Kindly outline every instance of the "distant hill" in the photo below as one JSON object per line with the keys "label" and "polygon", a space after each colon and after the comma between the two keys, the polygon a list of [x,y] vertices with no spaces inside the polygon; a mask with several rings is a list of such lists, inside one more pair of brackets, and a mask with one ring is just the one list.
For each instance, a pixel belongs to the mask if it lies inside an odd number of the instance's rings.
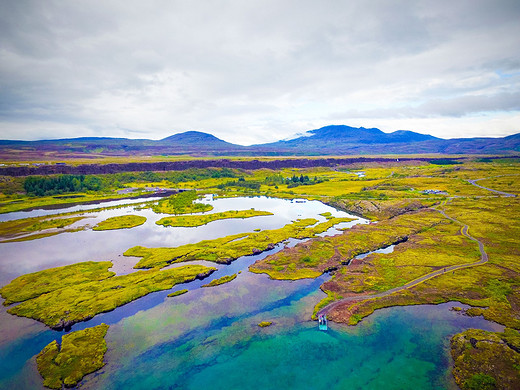
{"label": "distant hill", "polygon": [[520,152],[520,134],[499,138],[477,138],[443,139],[411,131],[401,130],[390,133],[386,133],[376,128],[353,127],[341,125],[333,125],[305,132],[292,138],[272,143],[248,146],[237,145],[222,140],[210,134],[196,131],[191,131],[175,134],[160,140],[135,139],[100,137],[86,137],[54,140],[20,141],[0,140],[0,159],[32,159],[50,155],[63,158],[73,157],[164,155],[221,156],[242,155],[246,156],[265,155],[279,156],[290,155],[354,155],[439,153],[444,154],[508,154]]}
{"label": "distant hill", "polygon": [[434,153],[457,154],[467,153],[472,154],[488,154],[520,151],[520,134],[502,138],[490,138],[444,139],[411,131],[401,130],[390,133],[385,133],[376,128],[357,128],[341,125],[337,126],[328,126],[318,129],[309,131],[296,138],[257,146],[262,148],[285,153],[309,155],[357,155],[386,154],[411,154]]}

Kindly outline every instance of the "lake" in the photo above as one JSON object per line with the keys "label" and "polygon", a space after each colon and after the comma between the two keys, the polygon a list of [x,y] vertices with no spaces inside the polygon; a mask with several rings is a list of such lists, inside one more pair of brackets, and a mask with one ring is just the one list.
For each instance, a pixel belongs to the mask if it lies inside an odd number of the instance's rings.
{"label": "lake", "polygon": [[[318,332],[316,322],[310,320],[314,305],[326,295],[318,288],[330,276],[294,281],[271,280],[267,275],[250,273],[247,268],[255,261],[283,248],[282,243],[272,250],[255,256],[241,257],[229,265],[217,265],[218,270],[207,279],[176,286],[171,290],[154,293],[85,322],[74,325],[72,331],[87,328],[104,322],[108,324],[106,366],[99,371],[84,378],[80,387],[88,389],[234,389],[238,388],[289,389],[427,389],[456,388],[450,372],[449,340],[452,335],[472,327],[500,332],[502,327],[478,317],[468,317],[449,309],[458,303],[391,308],[378,311],[355,327],[330,323],[329,332]],[[239,220],[221,220],[196,228],[163,227],[154,223],[165,215],[130,207],[87,214],[91,225],[114,215],[134,214],[146,216],[149,220],[143,225],[132,229],[98,232],[90,230],[68,233],[32,241],[1,244],[0,281],[1,286],[19,275],[51,267],[91,260],[97,261],[110,260],[118,274],[132,272],[137,259],[122,256],[123,252],[135,245],[151,247],[176,246],[258,229],[276,229],[299,218],[325,219],[320,213],[329,212],[338,217],[350,216],[316,201],[298,203],[287,200],[256,197],[252,198],[205,199],[215,207],[211,212],[251,209],[270,211],[275,215]],[[2,306],[0,313],[0,388],[34,389],[43,388],[33,357],[51,341],[60,339],[64,332],[53,331],[34,320],[10,316]],[[211,288],[201,288],[207,281],[240,272],[233,282]],[[168,299],[168,293],[186,288],[190,291],[186,294]],[[353,216],[355,221],[336,227],[343,228],[369,221]],[[272,321],[273,325],[262,329],[257,325],[262,321]],[[323,234],[339,234],[334,228]],[[295,245],[299,240],[290,239],[288,245]],[[211,266],[216,264],[199,262]]]}

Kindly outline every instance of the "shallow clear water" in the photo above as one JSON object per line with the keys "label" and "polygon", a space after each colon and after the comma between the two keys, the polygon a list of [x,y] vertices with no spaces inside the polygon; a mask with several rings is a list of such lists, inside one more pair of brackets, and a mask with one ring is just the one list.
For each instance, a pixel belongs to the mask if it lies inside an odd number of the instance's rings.
{"label": "shallow clear water", "polygon": [[[173,290],[188,288],[188,294],[171,298],[166,297],[172,290],[154,293],[83,323],[76,324],[72,330],[82,329],[104,322],[111,325],[106,337],[108,348],[105,368],[83,379],[82,387],[89,389],[235,389],[239,388],[338,389],[430,389],[454,387],[450,374],[449,337],[469,327],[498,330],[503,328],[480,318],[470,318],[448,309],[454,304],[393,308],[378,311],[356,327],[346,327],[331,323],[328,332],[318,332],[316,322],[309,320],[314,305],[325,295],[318,288],[330,276],[298,281],[275,281],[262,274],[251,274],[247,269],[255,260],[282,249],[280,245],[271,251],[255,256],[242,257],[229,265],[218,265],[219,270],[205,280],[177,286]],[[278,228],[295,219],[312,217],[324,221],[318,214],[329,211],[338,217],[346,215],[318,202],[294,203],[285,200],[262,198],[235,198],[211,201],[216,211],[253,208],[274,212],[274,216],[214,222],[199,228],[164,228],[153,223],[161,217],[148,210],[135,211],[131,208],[102,212],[95,215],[94,221],[129,212],[149,217],[145,225],[132,229],[107,232],[84,231],[20,243],[2,244],[1,271],[2,284],[17,275],[53,266],[88,260],[113,260],[119,273],[130,272],[135,259],[119,256],[133,245],[154,246],[172,246],[240,232]],[[50,330],[34,320],[10,316],[2,306],[0,313],[0,388],[35,389],[42,388],[34,357],[51,340],[60,339],[63,333]],[[199,287],[212,279],[241,272],[231,283],[209,288]],[[261,328],[256,325],[262,321],[274,321],[271,327]],[[338,233],[333,228],[328,234]],[[290,240],[291,246],[299,240]]]}

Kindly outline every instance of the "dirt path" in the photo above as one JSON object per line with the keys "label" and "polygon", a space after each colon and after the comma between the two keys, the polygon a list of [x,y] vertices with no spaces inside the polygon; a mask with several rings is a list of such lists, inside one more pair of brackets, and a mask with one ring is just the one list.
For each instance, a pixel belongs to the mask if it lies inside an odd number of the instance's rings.
{"label": "dirt path", "polygon": [[[480,260],[476,262],[456,265],[451,266],[435,271],[409,282],[402,286],[394,288],[378,294],[370,294],[348,297],[331,303],[320,310],[316,315],[326,314],[339,305],[347,302],[351,302],[383,297],[415,286],[425,281],[446,273],[465,268],[477,266],[485,264],[488,260],[488,256],[484,249],[483,243],[468,233],[469,226],[448,215],[442,210],[432,208],[448,219],[462,226],[461,233],[471,240],[477,242],[481,256]],[[466,181],[475,186],[495,193],[507,197],[516,197],[517,195],[489,188],[476,184],[477,181],[487,179],[489,178],[479,178],[481,179],[467,180]]]}
{"label": "dirt path", "polygon": [[507,197],[516,197],[517,195],[489,188],[476,184],[476,182],[481,180],[490,179],[488,178],[479,178],[481,179],[469,180],[465,180],[469,183],[475,186],[498,194]]}
{"label": "dirt path", "polygon": [[471,240],[477,242],[481,255],[481,259],[477,262],[455,265],[451,266],[435,271],[409,282],[402,286],[394,288],[378,294],[371,294],[349,297],[333,302],[320,310],[316,315],[326,314],[339,305],[347,302],[351,302],[383,297],[415,286],[425,281],[446,273],[452,272],[460,269],[482,265],[488,262],[488,256],[484,249],[483,243],[469,234],[468,231],[469,227],[454,218],[447,215],[443,210],[433,209],[441,214],[448,219],[449,219],[462,226],[461,231],[462,234]]}

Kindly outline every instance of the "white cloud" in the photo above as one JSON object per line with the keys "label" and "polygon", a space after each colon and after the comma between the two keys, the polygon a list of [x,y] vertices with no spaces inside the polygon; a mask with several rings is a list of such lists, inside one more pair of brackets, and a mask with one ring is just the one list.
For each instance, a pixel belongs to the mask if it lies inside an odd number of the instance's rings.
{"label": "white cloud", "polygon": [[206,131],[230,142],[249,144],[274,141],[301,132],[333,123],[370,127],[376,125],[386,132],[396,127],[443,136],[505,135],[520,132],[518,97],[520,93],[520,2],[502,0],[417,2],[413,1],[272,1],[149,1],[1,2],[0,7],[0,138],[26,139],[87,135],[162,138],[176,132],[191,130]]}

